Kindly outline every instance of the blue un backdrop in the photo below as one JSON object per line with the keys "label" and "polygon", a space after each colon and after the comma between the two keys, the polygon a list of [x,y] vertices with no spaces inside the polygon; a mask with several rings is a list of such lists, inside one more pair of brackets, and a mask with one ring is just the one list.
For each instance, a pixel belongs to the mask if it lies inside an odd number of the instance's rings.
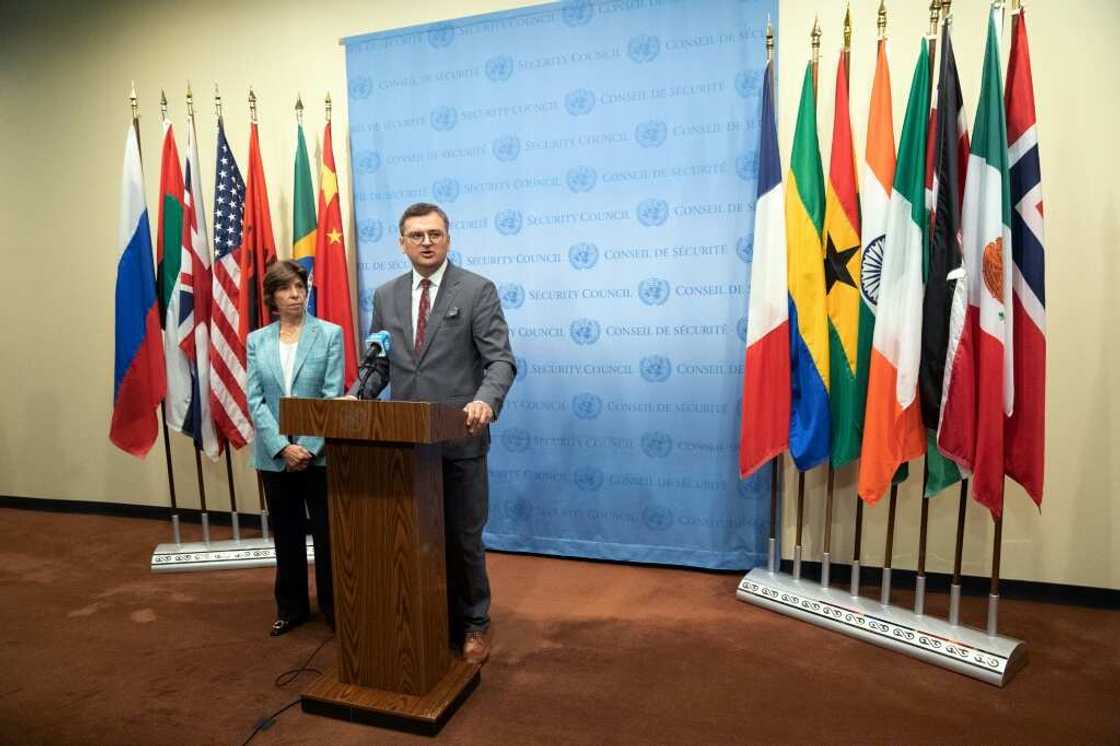
{"label": "blue un backdrop", "polygon": [[491,278],[498,288],[518,362],[518,377],[492,436],[490,518],[485,540],[491,548],[623,560],[741,569],[766,560],[769,471],[741,483],[737,474],[737,449],[767,15],[777,20],[777,0],[614,0],[559,3],[350,38],[346,47],[362,329],[369,324],[374,288],[410,268],[397,243],[397,217],[413,201],[434,201],[451,215],[452,262]]}

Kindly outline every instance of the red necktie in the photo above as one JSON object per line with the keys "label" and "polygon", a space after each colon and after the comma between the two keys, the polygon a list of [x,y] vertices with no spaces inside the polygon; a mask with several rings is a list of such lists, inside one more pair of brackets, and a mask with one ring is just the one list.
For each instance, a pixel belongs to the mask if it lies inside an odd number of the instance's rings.
{"label": "red necktie", "polygon": [[415,353],[419,353],[424,344],[426,332],[426,327],[430,308],[429,289],[432,283],[429,279],[425,278],[420,281],[421,291],[414,344]]}

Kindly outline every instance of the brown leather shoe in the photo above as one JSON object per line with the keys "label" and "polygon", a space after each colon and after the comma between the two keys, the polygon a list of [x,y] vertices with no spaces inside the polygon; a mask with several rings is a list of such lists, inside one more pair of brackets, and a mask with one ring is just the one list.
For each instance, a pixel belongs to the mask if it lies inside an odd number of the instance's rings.
{"label": "brown leather shoe", "polygon": [[481,665],[486,662],[490,654],[490,637],[489,632],[476,632],[467,632],[463,648],[463,657],[466,662],[472,664]]}

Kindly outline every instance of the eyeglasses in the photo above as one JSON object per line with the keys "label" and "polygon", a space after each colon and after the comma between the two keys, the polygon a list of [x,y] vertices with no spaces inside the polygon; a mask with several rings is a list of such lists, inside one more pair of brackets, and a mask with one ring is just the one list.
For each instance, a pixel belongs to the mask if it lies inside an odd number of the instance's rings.
{"label": "eyeglasses", "polygon": [[410,244],[418,246],[424,243],[426,237],[431,244],[436,244],[441,242],[446,238],[446,234],[442,231],[438,230],[430,230],[426,232],[418,231],[407,233],[404,237]]}

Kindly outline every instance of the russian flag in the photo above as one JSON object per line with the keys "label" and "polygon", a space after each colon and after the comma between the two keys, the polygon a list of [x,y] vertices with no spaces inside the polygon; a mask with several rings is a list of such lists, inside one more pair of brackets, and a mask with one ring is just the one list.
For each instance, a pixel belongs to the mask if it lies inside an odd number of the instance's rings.
{"label": "russian flag", "polygon": [[120,248],[117,272],[115,308],[115,364],[113,409],[109,439],[125,452],[143,458],[157,439],[158,425],[155,410],[165,395],[166,382],[149,223],[144,193],[143,176],[138,138],[134,124],[129,124],[123,166],[118,244]]}
{"label": "russian flag", "polygon": [[762,104],[760,148],[748,315],[739,457],[740,476],[744,479],[787,448],[791,405],[788,294],[786,274],[787,255],[783,189],[773,90],[773,61],[767,65]]}

